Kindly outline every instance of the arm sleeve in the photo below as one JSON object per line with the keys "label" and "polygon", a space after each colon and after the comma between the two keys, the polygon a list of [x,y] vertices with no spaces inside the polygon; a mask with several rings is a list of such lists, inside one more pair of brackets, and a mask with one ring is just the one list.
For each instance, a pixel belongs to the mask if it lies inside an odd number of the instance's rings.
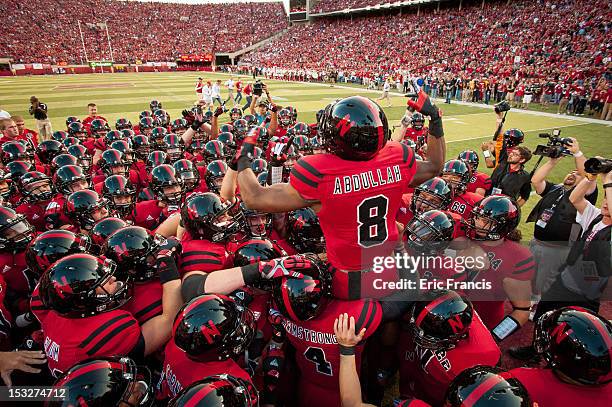
{"label": "arm sleeve", "polygon": [[316,169],[310,158],[316,156],[308,156],[301,159],[296,163],[291,171],[291,174],[289,182],[292,187],[306,200],[319,200],[321,195],[320,193],[319,186],[323,179],[323,174]]}

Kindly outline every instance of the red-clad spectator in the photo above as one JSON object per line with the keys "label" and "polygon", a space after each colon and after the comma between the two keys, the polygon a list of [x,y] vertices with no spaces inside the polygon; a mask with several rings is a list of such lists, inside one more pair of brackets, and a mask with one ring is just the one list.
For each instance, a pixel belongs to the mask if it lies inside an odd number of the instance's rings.
{"label": "red-clad spectator", "polygon": [[82,120],[82,124],[84,125],[88,132],[91,125],[91,122],[96,119],[103,119],[104,121],[108,121],[102,116],[98,115],[97,105],[94,103],[90,103],[87,105],[88,109],[88,116],[86,117]]}
{"label": "red-clad spectator", "polygon": [[19,115],[16,115],[11,117],[14,121],[18,129],[19,133],[19,138],[26,140],[31,140],[31,141],[35,147],[38,145],[38,133],[33,130],[25,128],[25,121],[23,117]]}

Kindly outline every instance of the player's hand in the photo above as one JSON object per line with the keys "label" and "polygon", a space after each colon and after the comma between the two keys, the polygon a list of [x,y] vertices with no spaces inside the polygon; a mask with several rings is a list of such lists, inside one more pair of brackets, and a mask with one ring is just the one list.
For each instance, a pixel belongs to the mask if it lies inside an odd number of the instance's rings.
{"label": "player's hand", "polygon": [[261,127],[255,127],[249,131],[242,144],[240,149],[236,153],[234,157],[231,161],[229,167],[234,170],[239,172],[247,168],[250,168],[251,163],[254,158],[254,152],[260,138],[265,138],[266,128],[259,126]]}
{"label": "player's hand", "polygon": [[226,110],[224,109],[225,108],[220,106],[216,108],[214,112],[214,117],[218,117],[224,113],[225,113]]}
{"label": "player's hand", "polygon": [[159,254],[163,251],[169,255],[175,258],[179,256],[182,252],[182,245],[180,241],[174,236],[167,237],[169,238],[164,238],[160,244],[160,249]]}
{"label": "player's hand", "polygon": [[269,110],[273,113],[274,113],[278,112],[279,108],[278,105],[274,104],[275,103],[270,103],[268,109],[269,107]]}
{"label": "player's hand", "polygon": [[200,128],[204,123],[206,121],[204,113],[201,109],[197,109],[197,112],[194,112],[194,118],[192,122],[191,127],[194,131],[199,131]]}
{"label": "player's hand", "polygon": [[271,154],[270,163],[273,166],[282,166],[286,161],[288,157],[287,154],[287,143],[275,143],[271,150]]}
{"label": "player's hand", "polygon": [[367,328],[362,328],[360,332],[356,335],[355,328],[355,320],[353,316],[349,317],[347,313],[338,315],[334,322],[334,331],[338,344],[345,347],[354,347],[363,340]]}
{"label": "player's hand", "polygon": [[182,115],[185,120],[187,120],[188,123],[191,124],[195,118],[194,112],[191,110],[185,109],[182,111]]}
{"label": "player's hand", "polygon": [[310,270],[313,266],[313,264],[311,260],[302,255],[298,254],[260,262],[259,265],[259,272],[263,279],[272,279],[286,277],[302,278],[303,276],[302,271]]}
{"label": "player's hand", "polygon": [[46,363],[46,357],[42,351],[15,351],[13,352],[0,352],[0,374],[6,386],[12,386],[11,373],[15,370],[36,374],[41,372],[41,369],[33,367],[32,365],[41,365]]}
{"label": "player's hand", "polygon": [[432,102],[428,95],[421,89],[417,94],[416,101],[411,98],[407,102],[409,106],[413,108],[417,111],[429,117],[433,120],[439,119],[441,117],[441,113],[439,109]]}

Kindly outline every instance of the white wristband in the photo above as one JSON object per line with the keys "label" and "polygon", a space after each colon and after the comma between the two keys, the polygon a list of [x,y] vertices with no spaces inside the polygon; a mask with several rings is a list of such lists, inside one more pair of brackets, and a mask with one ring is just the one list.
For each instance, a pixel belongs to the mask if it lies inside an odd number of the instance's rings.
{"label": "white wristband", "polygon": [[486,158],[490,158],[491,156],[491,155],[490,151],[486,150],[484,151],[483,152],[483,156]]}
{"label": "white wristband", "polygon": [[578,158],[584,155],[583,152],[579,151],[577,153],[573,154],[574,159],[575,158]]}

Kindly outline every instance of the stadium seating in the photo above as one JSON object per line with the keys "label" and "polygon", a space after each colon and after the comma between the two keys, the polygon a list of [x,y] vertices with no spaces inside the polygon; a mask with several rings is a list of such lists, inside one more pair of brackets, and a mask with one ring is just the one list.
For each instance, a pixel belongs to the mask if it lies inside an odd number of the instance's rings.
{"label": "stadium seating", "polygon": [[[111,60],[104,22],[107,22],[115,62],[156,61],[172,61],[180,54],[235,51],[270,36],[286,27],[287,20],[282,3],[248,3],[195,5],[106,0],[1,0],[0,8],[5,20],[0,27],[0,57],[11,57],[16,62],[33,63],[81,63],[87,60]],[[78,21],[80,21],[87,57],[83,53]]]}
{"label": "stadium seating", "polygon": [[314,14],[317,13],[322,13],[335,11],[340,10],[361,8],[370,6],[374,6],[378,4],[391,3],[391,1],[381,0],[320,0],[311,8],[310,13]]}
{"label": "stadium seating", "polygon": [[[461,10],[447,4],[437,13],[430,9],[418,16],[414,11],[384,15],[318,19],[309,25],[293,26],[282,38],[247,56],[242,61],[260,67],[274,67],[292,70],[315,69],[330,72],[344,71],[345,76],[365,77],[397,72],[400,68],[409,70],[412,75],[434,72],[500,77],[567,77],[571,79],[601,74],[606,68],[603,63],[609,53],[606,43],[605,22],[610,20],[611,8],[608,3],[584,0],[547,2],[521,1],[488,1],[483,9],[478,6],[465,7]],[[517,56],[521,63],[515,65]]]}

